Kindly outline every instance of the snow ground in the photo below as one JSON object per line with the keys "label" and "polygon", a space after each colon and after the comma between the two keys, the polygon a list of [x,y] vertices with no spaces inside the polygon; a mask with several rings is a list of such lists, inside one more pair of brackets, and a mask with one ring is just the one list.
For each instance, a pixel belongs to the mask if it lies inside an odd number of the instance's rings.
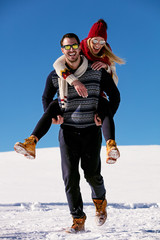
{"label": "snow ground", "polygon": [[14,152],[0,153],[0,239],[7,240],[9,239],[34,240],[44,239],[49,240],[73,240],[77,239],[90,240],[142,240],[160,240],[160,163],[159,159],[160,151],[160,146],[120,146],[121,157],[115,165],[107,165],[105,162],[105,148],[102,147],[101,157],[102,159],[102,174],[104,178],[107,194],[108,206],[107,210],[108,214],[108,218],[105,224],[100,227],[96,226],[94,220],[95,209],[91,200],[90,193],[90,188],[83,178],[83,174],[81,171],[81,186],[84,203],[84,210],[87,216],[85,233],[73,234],[69,234],[65,233],[65,228],[70,227],[72,223],[72,219],[69,212],[64,192],[64,188],[61,173],[59,148],[37,149],[37,160],[29,160]]}
{"label": "snow ground", "polygon": [[29,203],[27,204],[21,204],[17,206],[12,205],[6,206],[1,206],[0,235],[0,239],[10,239],[37,240],[42,239],[51,240],[71,240],[75,239],[92,240],[104,240],[109,239],[116,240],[130,240],[128,239],[136,240],[145,239],[152,240],[150,239],[159,240],[160,238],[160,208],[157,204],[145,205],[143,208],[141,205],[133,206],[135,205],[112,204],[108,206],[108,220],[103,226],[99,227],[95,226],[94,217],[95,209],[92,203],[84,204],[84,209],[87,215],[86,226],[86,232],[79,234],[71,234],[65,233],[65,228],[70,227],[72,223],[68,209],[67,204],[51,204]]}

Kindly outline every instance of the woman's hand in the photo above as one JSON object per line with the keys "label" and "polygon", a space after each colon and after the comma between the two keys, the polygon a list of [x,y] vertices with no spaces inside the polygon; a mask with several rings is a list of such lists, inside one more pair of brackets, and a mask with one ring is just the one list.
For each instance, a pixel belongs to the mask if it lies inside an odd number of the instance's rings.
{"label": "woman's hand", "polygon": [[102,125],[102,121],[100,117],[99,118],[98,114],[95,114],[94,119],[96,126],[101,126]]}
{"label": "woman's hand", "polygon": [[61,115],[57,115],[57,120],[54,118],[52,118],[52,124],[62,124],[64,120],[64,119]]}
{"label": "woman's hand", "polygon": [[99,69],[103,68],[107,70],[108,68],[108,64],[98,61],[94,62],[91,66],[93,69],[94,70],[101,70]]}
{"label": "woman's hand", "polygon": [[75,80],[75,82],[74,80],[72,84],[80,97],[81,96],[84,98],[88,97],[88,93],[86,88],[84,84],[82,84],[79,80]]}

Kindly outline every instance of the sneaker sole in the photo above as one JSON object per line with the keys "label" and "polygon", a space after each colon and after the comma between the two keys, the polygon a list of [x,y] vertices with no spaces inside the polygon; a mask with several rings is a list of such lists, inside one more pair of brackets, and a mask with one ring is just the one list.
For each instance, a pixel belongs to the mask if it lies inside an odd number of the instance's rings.
{"label": "sneaker sole", "polygon": [[14,146],[14,150],[18,153],[19,153],[25,156],[26,158],[31,159],[35,159],[35,155],[28,151],[23,147],[24,146],[20,144],[22,143],[16,143]]}

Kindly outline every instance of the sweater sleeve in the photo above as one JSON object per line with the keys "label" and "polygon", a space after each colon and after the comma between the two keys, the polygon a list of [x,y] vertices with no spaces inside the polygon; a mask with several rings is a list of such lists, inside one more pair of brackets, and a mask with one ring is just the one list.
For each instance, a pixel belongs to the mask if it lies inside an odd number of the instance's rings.
{"label": "sweater sleeve", "polygon": [[52,102],[55,95],[57,91],[57,90],[56,86],[55,88],[52,82],[52,79],[53,71],[52,71],[47,78],[44,90],[42,97],[42,102],[44,111],[45,111],[51,102]]}
{"label": "sweater sleeve", "polygon": [[116,72],[116,68],[114,64],[110,66],[111,71],[112,75],[112,78],[114,82],[116,85],[117,87],[118,83],[118,77]]}
{"label": "sweater sleeve", "polygon": [[110,74],[108,73],[104,70],[102,70],[101,86],[101,90],[105,92],[106,93],[108,97],[109,103],[109,104],[113,115],[113,117],[116,112],[119,106],[120,102],[120,93],[117,87]]}
{"label": "sweater sleeve", "polygon": [[66,67],[65,62],[65,56],[63,55],[57,59],[53,64],[53,66],[56,72],[59,77],[65,79],[71,86],[73,82],[74,81],[78,79],[70,72],[70,70]]}

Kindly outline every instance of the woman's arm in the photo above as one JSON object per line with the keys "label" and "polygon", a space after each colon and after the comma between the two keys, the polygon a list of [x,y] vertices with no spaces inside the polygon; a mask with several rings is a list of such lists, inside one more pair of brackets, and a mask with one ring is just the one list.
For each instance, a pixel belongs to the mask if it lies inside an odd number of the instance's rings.
{"label": "woman's arm", "polygon": [[86,97],[88,96],[87,90],[84,84],[81,83],[70,71],[66,66],[65,63],[65,56],[63,55],[57,59],[53,64],[53,66],[56,72],[59,77],[64,79],[65,80],[72,86],[74,86],[74,87],[77,92],[79,96]]}
{"label": "woman's arm", "polygon": [[99,69],[104,68],[110,75],[111,73],[112,78],[116,85],[117,87],[118,81],[118,77],[116,73],[116,69],[115,64],[113,64],[109,66],[109,65],[105,63],[100,61],[97,61],[92,64],[92,68],[95,70],[101,70]]}
{"label": "woman's arm", "polygon": [[114,82],[116,85],[117,87],[118,83],[118,77],[116,73],[116,69],[115,64],[113,65],[111,65],[110,68],[112,76],[112,78]]}

